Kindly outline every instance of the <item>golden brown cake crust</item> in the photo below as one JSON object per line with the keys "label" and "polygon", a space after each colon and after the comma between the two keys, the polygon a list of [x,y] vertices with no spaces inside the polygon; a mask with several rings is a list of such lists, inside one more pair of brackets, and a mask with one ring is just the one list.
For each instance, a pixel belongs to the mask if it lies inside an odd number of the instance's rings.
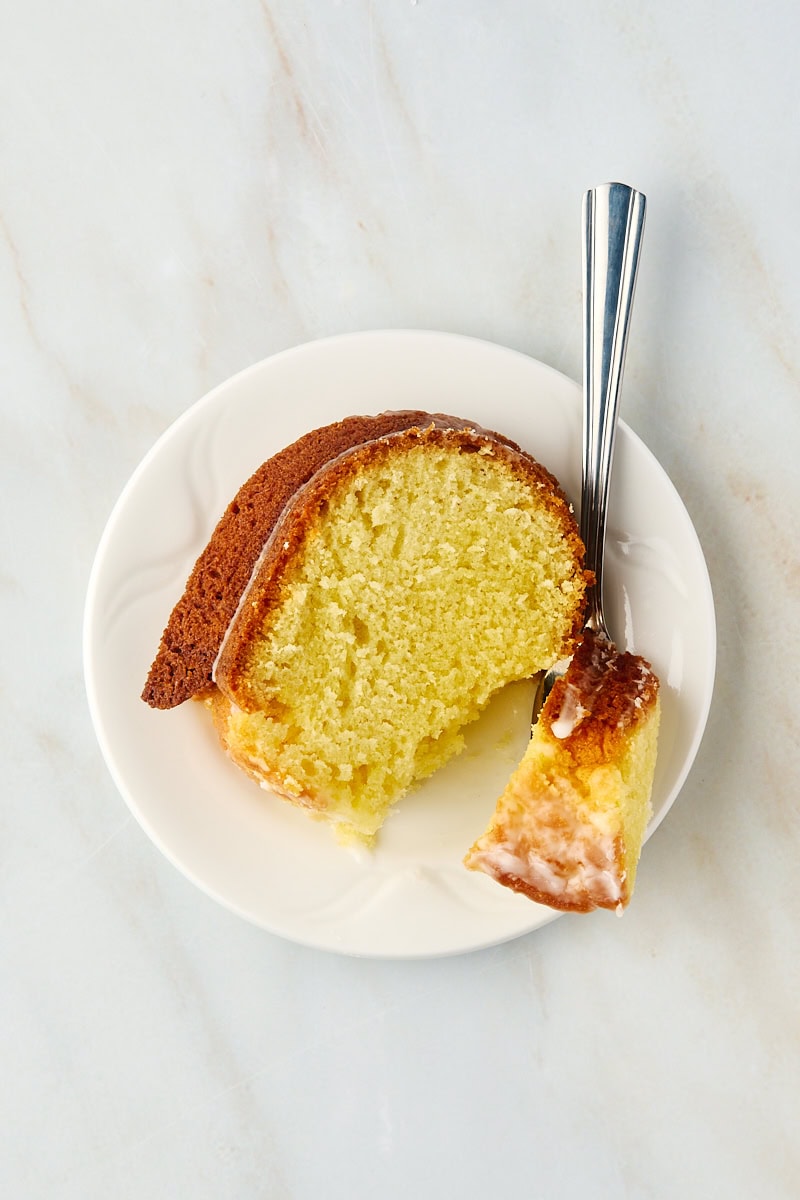
{"label": "golden brown cake crust", "polygon": [[359,443],[402,429],[425,418],[425,413],[410,411],[362,417],[355,416],[310,432],[263,463],[241,487],[220,520],[208,544],[195,565],[185,589],[171,615],[141,696],[152,707],[169,709],[212,686],[212,670],[220,645],[264,544],[277,519],[296,491],[324,464]]}
{"label": "golden brown cake crust", "polygon": [[[630,727],[652,710],[659,692],[659,682],[649,663],[642,657],[618,649],[611,641],[587,628],[575,652],[567,675],[556,681],[540,719],[543,735],[569,751],[576,768],[613,760],[619,747],[627,738]],[[557,736],[559,719],[570,725],[568,738]]]}
{"label": "golden brown cake crust", "polygon": [[[602,907],[616,912],[620,906],[625,907],[629,901],[629,892],[625,881],[623,881],[620,899],[610,903],[602,898],[592,898],[587,892],[582,896],[562,896],[537,888],[529,882],[512,873],[498,872],[492,875],[496,881],[511,890],[525,896],[532,901],[562,912],[586,914]],[[616,846],[616,858],[617,870],[621,872],[624,859],[621,843]]]}
{"label": "golden brown cake crust", "polygon": [[[304,493],[300,513],[291,518],[294,545],[311,510],[308,502],[313,494],[319,504],[323,498],[319,488],[307,494],[302,492],[321,470],[357,447],[371,446],[381,439],[411,429],[481,430],[477,424],[456,417],[405,409],[373,416],[354,416],[310,432],[266,461],[241,487],[220,520],[208,544],[198,560],[164,630],[158,652],[148,674],[142,697],[151,707],[168,709],[213,687],[212,672],[224,638],[267,541],[283,513],[289,514],[298,493]],[[480,430],[484,436],[534,462],[505,436]],[[556,497],[564,499],[556,481],[541,467],[534,465]]]}
{"label": "golden brown cake crust", "polygon": [[[541,498],[541,502],[558,518],[564,539],[570,546],[577,562],[582,562],[584,551],[567,500],[555,478],[532,457],[506,438],[455,417],[430,417],[384,437],[363,443],[342,454],[315,473],[305,486],[299,490],[274,527],[257,570],[247,590],[246,600],[234,617],[221,649],[215,671],[216,682],[244,710],[253,710],[245,680],[251,639],[258,635],[270,610],[282,602],[286,569],[302,550],[305,539],[324,514],[327,499],[338,485],[384,460],[390,455],[404,452],[418,445],[457,447],[460,453],[489,453],[502,457],[516,474]],[[581,628],[582,602],[577,602],[573,628],[563,652],[570,652]]]}
{"label": "golden brown cake crust", "polygon": [[[512,861],[527,863],[529,853],[541,857],[544,865],[560,876],[565,864],[540,849],[542,825],[551,830],[553,842],[575,840],[570,805],[549,804],[559,777],[575,780],[619,759],[633,728],[652,717],[658,703],[659,680],[644,657],[621,651],[607,639],[587,628],[570,664],[567,675],[555,683],[534,732],[540,743],[554,747],[546,779],[525,778],[525,760],[516,773],[517,786],[533,807],[534,826],[529,828],[519,810],[503,811],[499,802],[489,830],[470,850],[464,861],[471,869],[484,870],[498,882],[532,900],[558,910],[586,913],[600,907],[620,911],[630,900],[632,880],[625,867],[625,846],[620,835],[602,849],[587,842],[582,846],[590,866],[596,869],[599,878],[609,871],[618,883],[618,894],[608,897],[603,886],[593,886],[590,874],[582,887],[562,891],[537,886],[535,874],[527,879],[510,867]],[[496,847],[514,848],[507,857],[497,856]]]}

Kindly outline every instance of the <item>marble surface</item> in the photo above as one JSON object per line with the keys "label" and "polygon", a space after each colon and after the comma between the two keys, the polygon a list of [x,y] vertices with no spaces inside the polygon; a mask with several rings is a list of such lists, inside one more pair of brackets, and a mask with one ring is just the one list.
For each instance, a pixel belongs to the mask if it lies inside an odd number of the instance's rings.
{"label": "marble surface", "polygon": [[[797,645],[800,238],[796,4],[677,2],[667,5],[509,0],[293,0],[65,4],[0,5],[0,351],[2,426],[3,799],[0,813],[0,1173],[3,1195],[24,1197],[483,1197],[796,1197],[800,1191],[798,1064],[800,1033]],[[436,328],[475,335],[520,349],[577,378],[581,370],[578,211],[584,188],[615,177],[637,185],[650,202],[623,413],[670,473],[700,533],[715,589],[719,635],[717,689],[705,739],[682,796],[645,850],[635,901],[621,921],[605,913],[561,920],[510,944],[452,959],[395,963],[345,958],[294,946],[246,924],[206,897],[167,863],[129,814],[104,765],[89,721],[81,671],[81,619],[90,565],[108,513],[130,473],[160,433],[206,391],[241,368],[286,347],[341,331],[386,327]]]}

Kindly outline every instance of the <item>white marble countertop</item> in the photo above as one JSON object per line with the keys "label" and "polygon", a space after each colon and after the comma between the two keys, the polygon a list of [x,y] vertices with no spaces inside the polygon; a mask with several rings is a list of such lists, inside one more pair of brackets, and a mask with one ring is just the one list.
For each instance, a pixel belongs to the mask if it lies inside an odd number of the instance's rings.
{"label": "white marble countertop", "polygon": [[[544,0],[297,0],[63,5],[34,0],[0,10],[0,362],[2,385],[4,791],[0,819],[0,1176],[5,1197],[335,1197],[796,1197],[800,1192],[798,1057],[800,1051],[798,621],[800,186],[796,3],[555,3]],[[207,898],[165,860],[129,813],[101,758],[84,700],[80,625],[90,565],[110,508],[139,459],[177,415],[230,374],[281,349],[341,331],[412,326],[468,333],[522,350],[578,379],[581,370],[578,212],[584,188],[615,177],[637,185],[650,201],[623,413],[671,475],[699,531],[716,593],[719,645],[716,697],[696,765],[668,818],[645,849],[635,900],[624,917],[565,918],[507,945],[454,958],[402,963],[352,959],[296,946],[249,925]]]}

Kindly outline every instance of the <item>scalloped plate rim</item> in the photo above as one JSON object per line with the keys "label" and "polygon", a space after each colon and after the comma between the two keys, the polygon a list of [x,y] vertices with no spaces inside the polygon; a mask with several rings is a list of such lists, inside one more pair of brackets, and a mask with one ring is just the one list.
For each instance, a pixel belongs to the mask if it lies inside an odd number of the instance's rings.
{"label": "scalloped plate rim", "polygon": [[[371,330],[337,335],[291,347],[254,364],[214,387],[181,415],[161,435],[133,471],[110,514],[98,546],[89,581],[84,618],[84,669],[90,712],[101,749],[114,782],[140,825],[158,848],[191,882],[230,910],[265,929],[303,945],[361,956],[388,958],[437,957],[498,945],[549,923],[561,914],[507,893],[508,903],[497,921],[472,930],[461,921],[449,936],[445,917],[443,931],[427,936],[383,926],[361,928],[355,917],[334,930],[321,930],[313,921],[287,917],[280,904],[255,904],[231,886],[221,886],[191,851],[191,835],[170,831],[160,811],[144,801],[142,791],[121,761],[119,737],[107,723],[103,676],[104,666],[95,643],[102,610],[100,595],[120,523],[135,505],[154,463],[192,428],[216,410],[234,408],[246,388],[278,371],[296,379],[299,390],[315,359],[347,364],[357,375],[362,367],[379,377],[388,359],[414,374],[428,358],[465,375],[467,360],[483,364],[487,357],[499,375],[529,373],[531,382],[554,394],[571,394],[579,405],[580,387],[555,369],[519,352],[482,339],[428,330]],[[673,779],[670,791],[647,830],[649,838],[666,816],[685,781],[702,739],[713,693],[716,647],[713,598],[702,548],[690,518],[676,490],[650,450],[621,420],[617,445],[656,481],[672,508],[693,559],[694,583],[701,590],[705,660],[698,664],[697,700],[690,737],[684,749],[682,766]],[[435,877],[436,868],[429,865],[419,868],[427,886]],[[263,459],[291,439],[279,439],[264,448]],[[485,415],[475,413],[465,401],[464,414],[490,424]],[[331,854],[338,857],[344,852],[330,839]],[[374,872],[376,885],[386,877],[383,869]],[[157,778],[160,766],[156,760],[148,766]],[[396,405],[377,403],[372,412]],[[331,420],[347,414],[332,411]],[[397,927],[397,913],[388,913]],[[499,419],[498,428],[510,432]]]}

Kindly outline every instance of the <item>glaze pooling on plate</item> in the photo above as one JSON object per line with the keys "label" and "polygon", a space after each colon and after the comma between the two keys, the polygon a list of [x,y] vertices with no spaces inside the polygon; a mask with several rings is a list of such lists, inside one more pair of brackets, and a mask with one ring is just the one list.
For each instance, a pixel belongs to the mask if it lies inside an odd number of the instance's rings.
{"label": "glaze pooling on plate", "polygon": [[[379,957],[429,956],[460,952],[508,940],[553,920],[555,914],[461,867],[461,857],[489,816],[527,741],[531,689],[523,683],[506,690],[468,735],[467,751],[405,799],[387,823],[373,855],[353,856],[334,844],[328,830],[261,791],[222,756],[200,704],[156,714],[138,696],[165,618],[229,498],[263,460],[308,430],[352,414],[413,407],[463,411],[521,444],[558,477],[568,495],[577,496],[580,470],[580,388],[541,363],[498,346],[452,335],[398,331],[350,335],[309,344],[259,363],[208,394],[166,432],[133,475],[112,514],[98,550],[87,597],[84,638],[87,689],[97,734],[112,775],[135,816],[167,857],[202,889],[244,917],[289,939],[328,949]],[[664,683],[661,748],[654,786],[651,833],[669,809],[693,760],[705,723],[713,685],[715,642],[713,605],[705,562],[688,515],[668,478],[642,443],[620,423],[608,526],[629,551],[612,554],[605,573],[612,632],[626,648],[647,657]]]}

